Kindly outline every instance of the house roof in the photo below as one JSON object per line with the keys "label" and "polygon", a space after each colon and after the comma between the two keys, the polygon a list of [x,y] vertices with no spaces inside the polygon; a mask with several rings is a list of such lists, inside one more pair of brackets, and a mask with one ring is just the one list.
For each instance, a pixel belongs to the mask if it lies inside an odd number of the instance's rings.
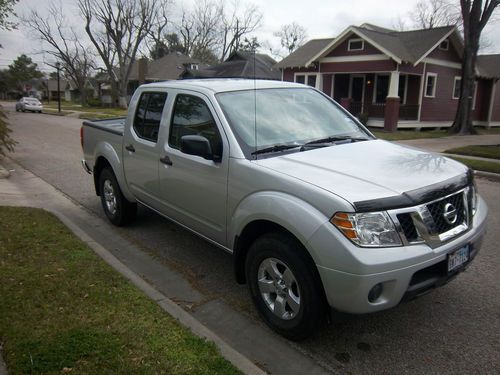
{"label": "house roof", "polygon": [[205,69],[195,70],[188,70],[183,74],[183,78],[247,78],[266,79],[281,80],[281,74],[279,70],[274,68],[276,61],[266,54],[261,54],[249,52],[237,51],[232,54],[223,62]]}
{"label": "house roof", "polygon": [[[147,71],[145,77],[146,81],[157,81],[178,79],[185,69],[187,64],[200,64],[200,61],[183,54],[177,52],[175,53],[170,53],[159,59],[155,60],[151,60],[147,59]],[[139,61],[134,61],[129,79],[131,81],[139,81]]]}
{"label": "house roof", "polygon": [[334,41],[334,38],[328,38],[326,39],[314,39],[309,41],[282,60],[276,65],[277,68],[298,67],[305,67],[311,58],[311,56],[314,56],[321,52],[323,49]]}
{"label": "house roof", "polygon": [[416,65],[442,41],[454,33],[454,45],[460,44],[458,34],[455,26],[447,26],[430,29],[415,30],[407,31],[397,31],[384,28],[369,24],[364,24],[358,27],[356,26],[351,26],[346,29],[335,39],[320,39],[312,40],[301,47],[289,56],[276,65],[281,68],[308,66],[317,59],[325,55],[344,41],[347,37],[353,33],[365,40],[399,63],[404,62],[408,62]]}
{"label": "house roof", "polygon": [[500,78],[500,54],[493,54],[491,55],[479,55],[477,58],[477,75],[484,78]]}

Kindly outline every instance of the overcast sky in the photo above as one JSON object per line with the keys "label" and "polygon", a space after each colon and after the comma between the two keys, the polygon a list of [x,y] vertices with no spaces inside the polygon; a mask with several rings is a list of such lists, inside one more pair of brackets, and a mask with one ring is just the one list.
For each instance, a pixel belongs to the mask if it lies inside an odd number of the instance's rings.
{"label": "overcast sky", "polygon": [[[334,37],[350,25],[359,25],[366,22],[372,23],[383,27],[392,27],[399,16],[406,18],[415,5],[416,0],[386,0],[382,1],[366,0],[317,0],[311,3],[302,1],[290,0],[247,0],[257,5],[264,16],[261,28],[255,34],[260,42],[267,41],[272,45],[279,46],[279,39],[272,35],[282,25],[296,22],[306,28],[308,35],[308,39],[330,37]],[[0,69],[4,69],[19,55],[23,53],[31,56],[40,66],[44,71],[53,70],[43,64],[49,57],[35,53],[40,51],[40,44],[35,37],[21,27],[17,30],[11,31],[0,31],[0,44],[4,46],[0,51]],[[483,53],[500,53],[500,21],[488,25],[484,33],[490,45]],[[42,13],[46,11],[49,0],[21,0],[16,7],[16,12],[21,15],[29,9],[36,9]],[[80,23],[76,6],[77,0],[61,0],[63,8],[69,19]],[[183,7],[193,6],[190,0],[176,0],[175,7],[172,11],[174,15]],[[409,20],[407,26],[412,26]],[[246,0],[239,0],[244,4]]]}

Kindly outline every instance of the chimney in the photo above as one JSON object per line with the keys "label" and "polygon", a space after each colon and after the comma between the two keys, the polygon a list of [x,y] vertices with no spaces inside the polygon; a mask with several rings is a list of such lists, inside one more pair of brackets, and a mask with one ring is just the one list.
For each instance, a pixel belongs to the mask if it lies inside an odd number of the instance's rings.
{"label": "chimney", "polygon": [[146,77],[148,73],[148,59],[146,58],[142,58],[138,60],[138,78],[139,84],[144,84],[146,80]]}

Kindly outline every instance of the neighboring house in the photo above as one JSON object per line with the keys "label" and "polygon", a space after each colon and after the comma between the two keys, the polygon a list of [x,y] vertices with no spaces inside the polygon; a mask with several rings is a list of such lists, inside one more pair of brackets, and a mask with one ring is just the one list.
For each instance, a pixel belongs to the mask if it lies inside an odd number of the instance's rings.
{"label": "neighboring house", "polygon": [[156,60],[151,60],[144,58],[137,60],[133,63],[128,85],[128,93],[130,97],[137,87],[142,84],[154,82],[179,79],[187,69],[194,70],[207,67],[207,65],[202,63],[198,60],[178,52],[168,54],[163,57]]}
{"label": "neighboring house", "polygon": [[[317,88],[333,98],[353,114],[368,116],[368,125],[393,130],[397,128],[446,127],[452,124],[456,111],[460,91],[461,61],[463,42],[455,26],[400,32],[367,24],[358,27],[350,26],[336,38],[311,40],[276,65],[281,71],[283,80],[304,83]],[[479,57],[473,101],[473,118],[475,125],[500,126],[500,86],[497,81],[500,76],[500,62],[499,55]]]}
{"label": "neighboring house", "polygon": [[[81,93],[80,91],[73,81],[69,80],[65,81],[64,92],[64,100],[71,102],[76,102],[74,103],[80,102],[81,98]],[[99,92],[98,88],[98,84],[96,79],[90,78],[86,80],[84,88],[87,94],[86,98],[89,99],[97,97]]]}
{"label": "neighboring house", "polygon": [[276,61],[266,54],[262,54],[249,52],[235,51],[222,63],[204,69],[194,70],[188,69],[182,74],[182,78],[186,79],[193,78],[239,78],[262,79],[281,80],[281,73],[278,68],[274,68]]}
{"label": "neighboring house", "polygon": [[47,79],[45,83],[46,88],[46,92],[44,96],[45,99],[48,99],[49,103],[51,101],[57,101],[61,96],[61,99],[65,99],[65,90],[68,84],[68,81],[61,79],[59,81],[59,92],[58,89],[57,83],[58,85],[57,79]]}

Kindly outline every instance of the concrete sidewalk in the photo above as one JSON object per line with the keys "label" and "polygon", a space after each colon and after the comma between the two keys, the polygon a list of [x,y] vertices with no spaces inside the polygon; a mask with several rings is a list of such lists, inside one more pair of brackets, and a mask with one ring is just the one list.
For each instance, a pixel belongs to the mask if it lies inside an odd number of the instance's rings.
{"label": "concrete sidewalk", "polygon": [[25,206],[43,208],[55,214],[81,239],[109,264],[156,302],[167,312],[189,328],[195,334],[215,343],[223,356],[244,373],[249,374],[322,374],[337,371],[306,354],[293,344],[270,331],[261,321],[256,321],[245,314],[236,311],[221,300],[209,300],[196,289],[180,274],[151,256],[137,245],[125,238],[126,230],[117,229],[99,218],[41,179],[9,159],[3,159],[1,162],[5,170],[10,170],[10,177],[0,179],[0,206]]}
{"label": "concrete sidewalk", "polygon": [[438,138],[430,138],[395,141],[397,143],[403,144],[424,149],[429,151],[441,153],[449,149],[473,145],[500,145],[500,134],[490,134],[488,135],[475,135],[453,136]]}

